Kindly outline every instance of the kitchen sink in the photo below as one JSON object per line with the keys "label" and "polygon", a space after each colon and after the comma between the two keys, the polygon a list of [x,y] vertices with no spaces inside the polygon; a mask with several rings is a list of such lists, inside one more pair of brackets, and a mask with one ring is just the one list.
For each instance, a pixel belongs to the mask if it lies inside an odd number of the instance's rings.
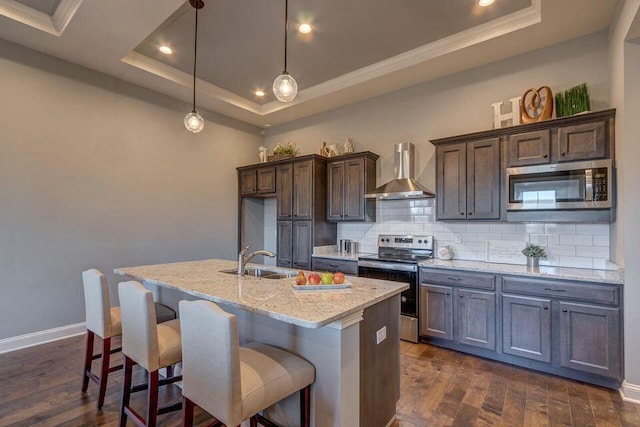
{"label": "kitchen sink", "polygon": [[[295,272],[285,272],[281,271],[262,268],[247,267],[244,271],[245,276],[251,276],[263,278],[268,279],[281,279],[294,277],[298,274]],[[230,269],[219,271],[227,274],[232,274],[237,275],[237,269]]]}

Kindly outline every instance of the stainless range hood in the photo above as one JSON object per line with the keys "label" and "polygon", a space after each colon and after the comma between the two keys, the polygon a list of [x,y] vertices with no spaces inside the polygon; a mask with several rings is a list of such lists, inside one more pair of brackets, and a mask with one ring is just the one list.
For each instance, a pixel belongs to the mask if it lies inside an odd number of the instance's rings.
{"label": "stainless range hood", "polygon": [[365,197],[389,200],[395,200],[425,198],[432,198],[436,195],[414,179],[414,169],[415,149],[413,143],[398,143],[394,145],[394,170],[395,178],[387,183],[377,188],[371,193],[365,195]]}

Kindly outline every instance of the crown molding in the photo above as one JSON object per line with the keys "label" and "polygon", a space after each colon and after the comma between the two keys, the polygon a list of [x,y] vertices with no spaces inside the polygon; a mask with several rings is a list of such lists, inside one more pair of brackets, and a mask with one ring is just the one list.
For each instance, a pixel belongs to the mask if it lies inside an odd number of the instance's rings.
{"label": "crown molding", "polygon": [[13,0],[0,0],[0,15],[4,16],[34,28],[58,37],[62,34],[80,6],[83,0],[62,0],[56,9],[53,17],[47,14]]}

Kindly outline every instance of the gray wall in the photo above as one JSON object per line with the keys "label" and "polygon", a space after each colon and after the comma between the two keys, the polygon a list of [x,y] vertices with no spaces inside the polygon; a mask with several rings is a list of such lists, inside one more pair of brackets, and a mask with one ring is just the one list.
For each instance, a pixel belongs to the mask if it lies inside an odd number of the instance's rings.
{"label": "gray wall", "polygon": [[[191,106],[158,94],[4,41],[0,41],[0,240],[0,339],[84,321],[84,306],[80,275],[82,270],[94,267],[110,273],[115,267],[216,257],[234,259],[236,248],[237,185],[235,167],[257,162],[257,148],[262,141],[259,129],[210,113],[204,113],[207,123],[202,134],[192,135],[183,128],[182,119]],[[109,273],[109,280],[114,285],[118,278]]]}

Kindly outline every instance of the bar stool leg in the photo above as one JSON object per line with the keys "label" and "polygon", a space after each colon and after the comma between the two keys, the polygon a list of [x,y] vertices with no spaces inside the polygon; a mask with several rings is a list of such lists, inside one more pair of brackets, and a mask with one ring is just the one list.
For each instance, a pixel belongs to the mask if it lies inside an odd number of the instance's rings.
{"label": "bar stool leg", "polygon": [[95,334],[91,331],[87,329],[87,338],[86,343],[85,358],[83,370],[82,381],[82,386],[81,391],[86,392],[88,388],[89,378],[88,372],[90,372],[93,358],[93,352],[94,340]]}
{"label": "bar stool leg", "polygon": [[310,427],[310,384],[304,388],[304,389],[300,391],[300,406],[301,426]]}
{"label": "bar stool leg", "polygon": [[149,372],[148,393],[147,418],[147,427],[154,427],[156,426],[158,407],[159,376],[158,370],[152,371],[154,372]]}
{"label": "bar stool leg", "polygon": [[193,427],[194,409],[194,403],[190,400],[183,396],[182,417],[182,427]]}
{"label": "bar stool leg", "polygon": [[254,416],[250,418],[250,427],[257,427],[258,425],[257,420],[258,419]]}
{"label": "bar stool leg", "polygon": [[99,395],[97,405],[98,410],[100,410],[104,403],[110,364],[111,341],[111,337],[103,339],[103,345],[101,363],[102,363],[101,370],[99,385]]}
{"label": "bar stool leg", "polygon": [[120,410],[120,416],[119,427],[123,427],[126,426],[127,416],[125,409],[129,405],[130,401],[133,361],[126,356],[122,356],[124,357],[124,376],[122,394],[122,398]]}

